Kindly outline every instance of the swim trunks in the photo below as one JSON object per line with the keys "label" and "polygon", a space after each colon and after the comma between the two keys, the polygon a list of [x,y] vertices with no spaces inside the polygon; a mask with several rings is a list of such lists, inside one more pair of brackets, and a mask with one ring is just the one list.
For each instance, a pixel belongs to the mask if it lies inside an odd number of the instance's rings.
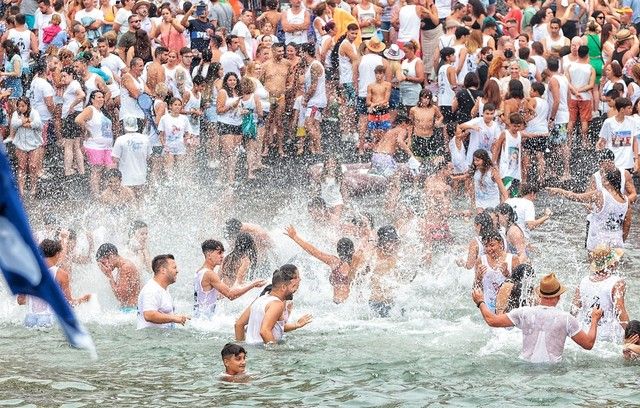
{"label": "swim trunks", "polygon": [[433,156],[442,156],[444,153],[444,142],[440,132],[435,132],[430,136],[426,137],[414,135],[412,139],[412,144],[411,148],[415,156],[422,158],[427,158]]}
{"label": "swim trunks", "polygon": [[388,112],[388,108],[383,108],[377,107],[372,110],[368,115],[368,130],[372,131],[375,130],[390,130],[391,126],[390,116]]}
{"label": "swim trunks", "polygon": [[382,153],[374,152],[371,159],[371,167],[369,171],[372,174],[381,176],[388,177],[394,174],[397,168],[397,164],[392,156],[386,153]]}

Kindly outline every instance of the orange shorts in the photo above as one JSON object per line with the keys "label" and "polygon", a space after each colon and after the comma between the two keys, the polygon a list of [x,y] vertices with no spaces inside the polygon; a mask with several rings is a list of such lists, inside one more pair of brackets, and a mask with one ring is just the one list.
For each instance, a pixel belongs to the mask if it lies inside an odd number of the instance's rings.
{"label": "orange shorts", "polygon": [[585,122],[589,122],[592,118],[592,108],[593,110],[592,100],[579,100],[570,98],[568,103],[569,111],[569,122],[576,122],[579,118],[581,123]]}

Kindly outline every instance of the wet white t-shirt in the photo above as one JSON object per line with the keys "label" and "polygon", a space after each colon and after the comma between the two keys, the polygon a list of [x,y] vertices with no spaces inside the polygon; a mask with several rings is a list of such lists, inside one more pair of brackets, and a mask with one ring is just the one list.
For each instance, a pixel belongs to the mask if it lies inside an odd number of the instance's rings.
{"label": "wet white t-shirt", "polygon": [[513,198],[510,198],[505,202],[511,206],[517,215],[516,223],[522,230],[528,239],[530,232],[526,224],[526,223],[531,221],[535,221],[535,208],[534,203],[530,200],[524,198],[517,197]]}
{"label": "wet white t-shirt", "polygon": [[507,315],[516,327],[522,330],[523,338],[522,352],[520,356],[523,360],[533,363],[556,363],[561,362],[566,338],[575,336],[581,331],[580,324],[574,316],[555,307],[545,306],[525,306],[511,311]]}
{"label": "wet white t-shirt", "polygon": [[144,286],[140,292],[138,298],[137,329],[141,329],[150,327],[171,328],[175,327],[173,323],[157,324],[146,321],[144,317],[144,311],[157,311],[168,314],[173,313],[174,309],[172,298],[168,291],[160,286],[154,279],[150,279]]}

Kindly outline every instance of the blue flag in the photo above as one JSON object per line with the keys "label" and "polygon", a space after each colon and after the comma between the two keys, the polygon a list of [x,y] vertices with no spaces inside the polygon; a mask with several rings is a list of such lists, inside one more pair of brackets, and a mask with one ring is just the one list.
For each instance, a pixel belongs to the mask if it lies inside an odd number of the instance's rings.
{"label": "blue flag", "polygon": [[30,227],[17,190],[14,184],[12,173],[3,143],[0,142],[0,268],[13,295],[24,294],[41,298],[49,304],[57,316],[60,324],[70,344],[74,347],[88,349],[95,356],[95,347],[89,334],[75,317],[73,311],[47,267],[33,238]]}

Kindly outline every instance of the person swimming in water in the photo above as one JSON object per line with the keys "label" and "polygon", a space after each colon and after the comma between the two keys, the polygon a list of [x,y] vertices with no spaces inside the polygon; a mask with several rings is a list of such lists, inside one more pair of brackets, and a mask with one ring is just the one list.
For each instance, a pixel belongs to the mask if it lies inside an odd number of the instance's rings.
{"label": "person swimming in water", "polygon": [[[119,255],[117,247],[110,243],[105,243],[100,246],[96,253],[96,260],[101,270],[107,279],[112,289],[115,296],[120,303],[120,310],[125,313],[133,313],[137,311],[138,296],[140,291],[141,283],[139,272],[133,263]],[[118,269],[117,279],[115,278],[113,272]]]}
{"label": "person swimming in water", "polygon": [[378,238],[375,252],[373,257],[372,264],[367,268],[371,270],[371,293],[369,301],[370,308],[378,317],[389,317],[392,308],[394,304],[393,284],[396,280],[394,274],[396,272],[397,260],[397,253],[400,241],[394,226],[387,225],[378,229],[377,234]]}
{"label": "person swimming in water", "polygon": [[221,356],[225,371],[220,376],[221,380],[229,382],[247,382],[251,377],[246,373],[246,360],[247,352],[242,346],[232,343],[226,343],[221,352]]}
{"label": "person swimming in water", "polygon": [[245,233],[239,233],[235,239],[233,251],[224,258],[221,267],[221,277],[223,282],[229,287],[238,286],[243,286],[248,273],[252,275],[256,269],[257,263],[257,250],[255,242],[251,234]]}
{"label": "person swimming in water", "polygon": [[338,256],[331,255],[320,250],[300,237],[293,226],[288,226],[284,233],[309,254],[331,268],[329,279],[330,284],[333,288],[333,301],[338,304],[344,302],[349,296],[350,290],[350,286],[355,277],[357,270],[363,262],[362,253],[356,253],[353,241],[348,238],[341,238],[337,244],[337,252]]}

